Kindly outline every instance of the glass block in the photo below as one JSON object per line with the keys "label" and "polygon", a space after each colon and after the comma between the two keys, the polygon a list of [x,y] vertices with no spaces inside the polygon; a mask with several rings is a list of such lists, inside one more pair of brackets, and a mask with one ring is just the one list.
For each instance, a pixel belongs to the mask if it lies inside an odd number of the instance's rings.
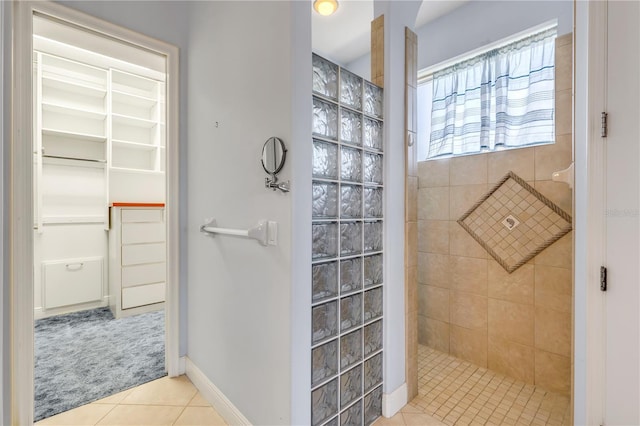
{"label": "glass block", "polygon": [[350,292],[362,288],[362,259],[360,258],[351,259],[340,261],[340,289],[341,293]]}
{"label": "glass block", "polygon": [[313,289],[312,294],[312,302],[316,302],[337,295],[338,289],[338,261],[326,263],[316,264],[312,266],[312,285]]}
{"label": "glass block", "polygon": [[337,256],[338,249],[337,245],[338,239],[338,225],[335,223],[321,223],[312,225],[312,259],[317,259],[333,257]]}
{"label": "glass block", "polygon": [[364,145],[365,147],[381,151],[383,150],[383,123],[380,121],[364,117]]}
{"label": "glass block", "polygon": [[333,301],[317,306],[312,309],[312,327],[313,331],[312,340],[313,344],[333,336],[337,335],[338,316],[337,307],[337,302]]}
{"label": "glass block", "polygon": [[313,102],[313,134],[327,138],[337,140],[338,132],[338,108],[336,105],[326,102],[314,97]]}
{"label": "glass block", "polygon": [[378,255],[368,256],[364,258],[364,286],[370,286],[380,284],[383,282],[383,259],[381,254]]}
{"label": "glass block", "polygon": [[370,218],[378,218],[383,216],[383,193],[381,188],[364,188],[364,213],[365,217]]}
{"label": "glass block", "polygon": [[370,182],[380,184],[382,184],[383,167],[382,156],[375,154],[365,153],[364,160],[364,178],[365,182]]}
{"label": "glass block", "polygon": [[364,320],[367,321],[381,316],[383,312],[383,306],[382,299],[383,297],[382,288],[377,288],[375,289],[366,291],[364,294]]}
{"label": "glass block", "polygon": [[338,418],[339,417],[335,417],[328,422],[323,425],[324,426],[337,426],[339,425]]}
{"label": "glass block", "polygon": [[319,56],[314,54],[312,62],[313,66],[313,91],[322,95],[332,98],[337,99],[338,87],[338,66],[330,62]]}
{"label": "glass block", "polygon": [[380,353],[369,359],[364,362],[364,388],[365,392],[366,392],[382,382],[382,377],[383,371],[382,367],[383,363],[382,353]]}
{"label": "glass block", "polygon": [[382,406],[382,387],[378,387],[364,398],[364,417],[365,425],[368,426],[372,424],[375,420],[381,416],[382,412],[381,410]]}
{"label": "glass block", "polygon": [[343,147],[341,149],[341,179],[348,181],[361,182],[362,180],[362,158],[360,150]]}
{"label": "glass block", "polygon": [[362,366],[360,365],[341,375],[340,380],[340,404],[341,410],[347,406],[352,402],[361,397],[362,393]]}
{"label": "glass block", "polygon": [[341,318],[340,328],[341,332],[362,324],[362,294],[361,293],[346,297],[345,297],[340,300],[340,305],[341,313],[340,320]]}
{"label": "glass block", "polygon": [[359,329],[341,337],[340,344],[340,368],[343,370],[362,360],[362,330]]}
{"label": "glass block", "polygon": [[338,370],[338,341],[336,339],[312,350],[312,386],[316,385],[332,376],[337,374]]}
{"label": "glass block", "polygon": [[337,414],[338,408],[338,379],[337,379],[331,381],[312,392],[312,424],[315,426],[319,425],[324,421]]}
{"label": "glass block", "polygon": [[358,401],[357,403],[350,407],[341,414],[340,419],[340,426],[362,426],[362,401]]}
{"label": "glass block", "polygon": [[381,251],[382,249],[383,230],[381,221],[374,222],[365,222],[364,227],[364,248],[365,252],[374,252]]}
{"label": "glass block", "polygon": [[340,99],[341,103],[348,105],[358,110],[362,110],[362,85],[363,81],[362,78],[341,68],[340,75]]}
{"label": "glass block", "polygon": [[347,109],[341,108],[341,122],[340,137],[343,142],[358,145],[362,145],[362,118],[361,114],[351,111]]}
{"label": "glass block", "polygon": [[383,339],[383,332],[382,321],[378,321],[364,327],[364,356],[366,357],[371,354],[381,349],[382,349]]}
{"label": "glass block", "polygon": [[368,82],[365,82],[364,97],[364,112],[369,115],[378,117],[382,117],[383,113],[383,91],[378,87]]}
{"label": "glass block", "polygon": [[312,189],[312,214],[314,219],[337,218],[338,216],[338,185],[333,183],[317,182],[313,182]]}
{"label": "glass block", "polygon": [[362,218],[362,187],[354,185],[342,185],[341,190],[340,213],[342,218]]}
{"label": "glass block", "polygon": [[331,179],[338,179],[338,147],[336,144],[315,140],[313,142],[313,177]]}
{"label": "glass block", "polygon": [[359,222],[340,223],[340,240],[341,248],[340,252],[342,256],[346,256],[358,254],[362,252],[362,224]]}

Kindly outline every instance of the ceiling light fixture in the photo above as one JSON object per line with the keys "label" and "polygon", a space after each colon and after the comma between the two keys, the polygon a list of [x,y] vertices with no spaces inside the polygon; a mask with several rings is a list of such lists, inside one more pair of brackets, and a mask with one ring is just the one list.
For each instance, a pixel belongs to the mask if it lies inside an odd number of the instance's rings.
{"label": "ceiling light fixture", "polygon": [[338,0],[314,0],[313,4],[314,10],[321,15],[326,16],[333,14],[337,10],[338,6]]}

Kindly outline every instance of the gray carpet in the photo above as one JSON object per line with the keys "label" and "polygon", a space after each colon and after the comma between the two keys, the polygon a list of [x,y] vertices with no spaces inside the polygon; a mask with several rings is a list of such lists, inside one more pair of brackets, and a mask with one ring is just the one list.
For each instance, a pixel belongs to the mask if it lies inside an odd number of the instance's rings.
{"label": "gray carpet", "polygon": [[37,320],[35,324],[35,417],[36,421],[102,398],[161,377],[165,375],[165,362],[164,311],[158,311],[115,320],[108,308],[101,308]]}

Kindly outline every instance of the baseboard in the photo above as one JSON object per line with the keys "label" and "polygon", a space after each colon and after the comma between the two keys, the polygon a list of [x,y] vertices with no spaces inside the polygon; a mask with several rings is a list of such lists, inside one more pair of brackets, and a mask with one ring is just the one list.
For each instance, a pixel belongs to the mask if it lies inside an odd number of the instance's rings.
{"label": "baseboard", "polygon": [[[244,416],[192,361],[188,357],[184,357],[187,376],[200,392],[205,399],[209,402],[218,413],[225,420],[227,424],[234,425],[245,425],[250,426],[251,424]],[[405,392],[405,400],[406,398],[406,390]]]}
{"label": "baseboard", "polygon": [[404,383],[394,391],[388,394],[384,393],[382,397],[382,412],[383,416],[388,418],[392,417],[402,409],[407,403],[407,385],[408,384]]}
{"label": "baseboard", "polygon": [[186,363],[187,357],[185,356],[180,356],[178,362],[178,373],[179,375],[183,375],[186,374]]}

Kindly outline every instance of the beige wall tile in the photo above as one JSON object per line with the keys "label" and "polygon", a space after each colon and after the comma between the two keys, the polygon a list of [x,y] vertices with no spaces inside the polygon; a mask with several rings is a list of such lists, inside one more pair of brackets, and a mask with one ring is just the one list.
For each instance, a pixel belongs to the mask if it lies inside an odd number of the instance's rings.
{"label": "beige wall tile", "polygon": [[441,351],[445,353],[449,353],[450,325],[444,322],[427,318],[423,316],[419,316],[419,342],[432,348]]}
{"label": "beige wall tile", "polygon": [[488,182],[492,184],[496,183],[510,171],[511,171],[526,181],[534,179],[534,148],[520,148],[494,152],[488,154]]}
{"label": "beige wall tile", "polygon": [[535,307],[535,348],[550,352],[568,357],[571,355],[571,313],[561,312],[555,310],[542,307]]}
{"label": "beige wall tile", "polygon": [[449,220],[449,187],[436,187],[434,188],[420,188],[418,194],[418,218],[424,220]]}
{"label": "beige wall tile", "polygon": [[488,296],[492,298],[530,305],[534,303],[534,266],[529,264],[525,264],[510,274],[501,266],[495,261],[491,259],[488,264]]}
{"label": "beige wall tile", "polygon": [[531,305],[526,305],[494,299],[488,299],[488,330],[490,336],[501,338],[532,347],[534,344],[534,307]]}
{"label": "beige wall tile", "polygon": [[449,290],[441,288],[423,285],[421,285],[419,289],[419,297],[420,301],[419,312],[428,318],[437,320],[448,323],[449,321]]}
{"label": "beige wall tile", "polygon": [[426,284],[439,287],[449,288],[450,284],[450,262],[449,255],[430,253],[419,253],[418,276],[418,281],[422,284]]}
{"label": "beige wall tile", "polygon": [[568,313],[572,313],[572,273],[570,269],[551,267],[540,265],[535,265],[535,302],[536,306],[541,306]]}
{"label": "beige wall tile", "polygon": [[406,266],[412,267],[417,265],[418,239],[418,222],[407,222],[406,225],[406,252],[405,251],[406,262]]}
{"label": "beige wall tile", "polygon": [[488,368],[495,371],[502,373],[510,377],[532,384],[534,383],[534,348],[532,347],[509,341],[498,336],[492,336],[490,335],[488,339]]}
{"label": "beige wall tile", "polygon": [[450,332],[450,354],[471,362],[481,367],[487,368],[487,335],[486,330],[472,330],[452,325]]}
{"label": "beige wall tile", "polygon": [[555,266],[570,269],[572,268],[573,242],[573,230],[567,234],[537,255],[534,259],[535,265]]}
{"label": "beige wall tile", "polygon": [[559,47],[568,44],[572,43],[573,35],[573,33],[568,33],[563,35],[556,38],[556,47]]}
{"label": "beige wall tile", "polygon": [[449,253],[449,221],[419,220],[418,223],[418,250],[422,252],[436,253],[445,254]]}
{"label": "beige wall tile", "polygon": [[483,183],[484,184],[464,185],[450,187],[450,220],[457,220],[479,201],[488,192],[488,185]]}
{"label": "beige wall tile", "polygon": [[535,355],[535,384],[548,390],[566,395],[570,395],[571,385],[571,361],[569,357],[562,356],[540,350],[536,350]]}
{"label": "beige wall tile", "polygon": [[568,134],[556,136],[556,142],[552,144],[538,146],[534,148],[535,154],[535,180],[551,180],[552,173],[565,169],[571,164],[572,158],[572,136]]}
{"label": "beige wall tile", "polygon": [[560,182],[556,182],[549,180],[535,181],[535,188],[546,197],[556,204],[563,210],[570,215],[572,215],[572,195],[573,193],[571,189],[566,183]]}
{"label": "beige wall tile", "polygon": [[409,221],[416,222],[418,217],[418,178],[409,176],[407,179],[407,201],[405,221]]}
{"label": "beige wall tile", "polygon": [[483,296],[487,296],[487,260],[474,258],[455,256],[450,256],[451,280],[451,288],[458,291],[471,293]]}
{"label": "beige wall tile", "polygon": [[453,186],[457,185],[480,184],[487,183],[487,170],[488,158],[487,154],[476,154],[450,158],[450,185]]}
{"label": "beige wall tile", "polygon": [[572,98],[571,89],[567,90],[559,91],[556,92],[556,109],[555,113],[556,123],[556,135],[572,134]]}
{"label": "beige wall tile", "polygon": [[571,89],[572,85],[572,73],[573,47],[570,40],[568,44],[559,45],[559,43],[556,43],[555,58],[555,85],[556,91]]}
{"label": "beige wall tile", "polygon": [[407,297],[406,307],[407,313],[414,313],[418,311],[419,297],[419,292],[417,278],[417,267],[405,268],[405,272],[407,279],[405,293]]}
{"label": "beige wall tile", "polygon": [[418,178],[418,168],[417,149],[417,145],[415,142],[418,136],[413,132],[409,131],[405,134],[407,138],[410,138],[414,141],[412,146],[408,146],[407,147],[408,143],[405,145],[407,150],[406,155],[406,166],[407,176]]}
{"label": "beige wall tile", "polygon": [[488,254],[484,248],[463,228],[455,221],[450,221],[450,255],[479,258],[484,259],[488,258]]}
{"label": "beige wall tile", "polygon": [[450,315],[451,323],[469,329],[482,329],[486,330],[487,326],[487,297],[456,291],[450,291]]}
{"label": "beige wall tile", "polygon": [[438,160],[422,161],[418,162],[419,188],[449,186],[449,159],[442,159]]}

